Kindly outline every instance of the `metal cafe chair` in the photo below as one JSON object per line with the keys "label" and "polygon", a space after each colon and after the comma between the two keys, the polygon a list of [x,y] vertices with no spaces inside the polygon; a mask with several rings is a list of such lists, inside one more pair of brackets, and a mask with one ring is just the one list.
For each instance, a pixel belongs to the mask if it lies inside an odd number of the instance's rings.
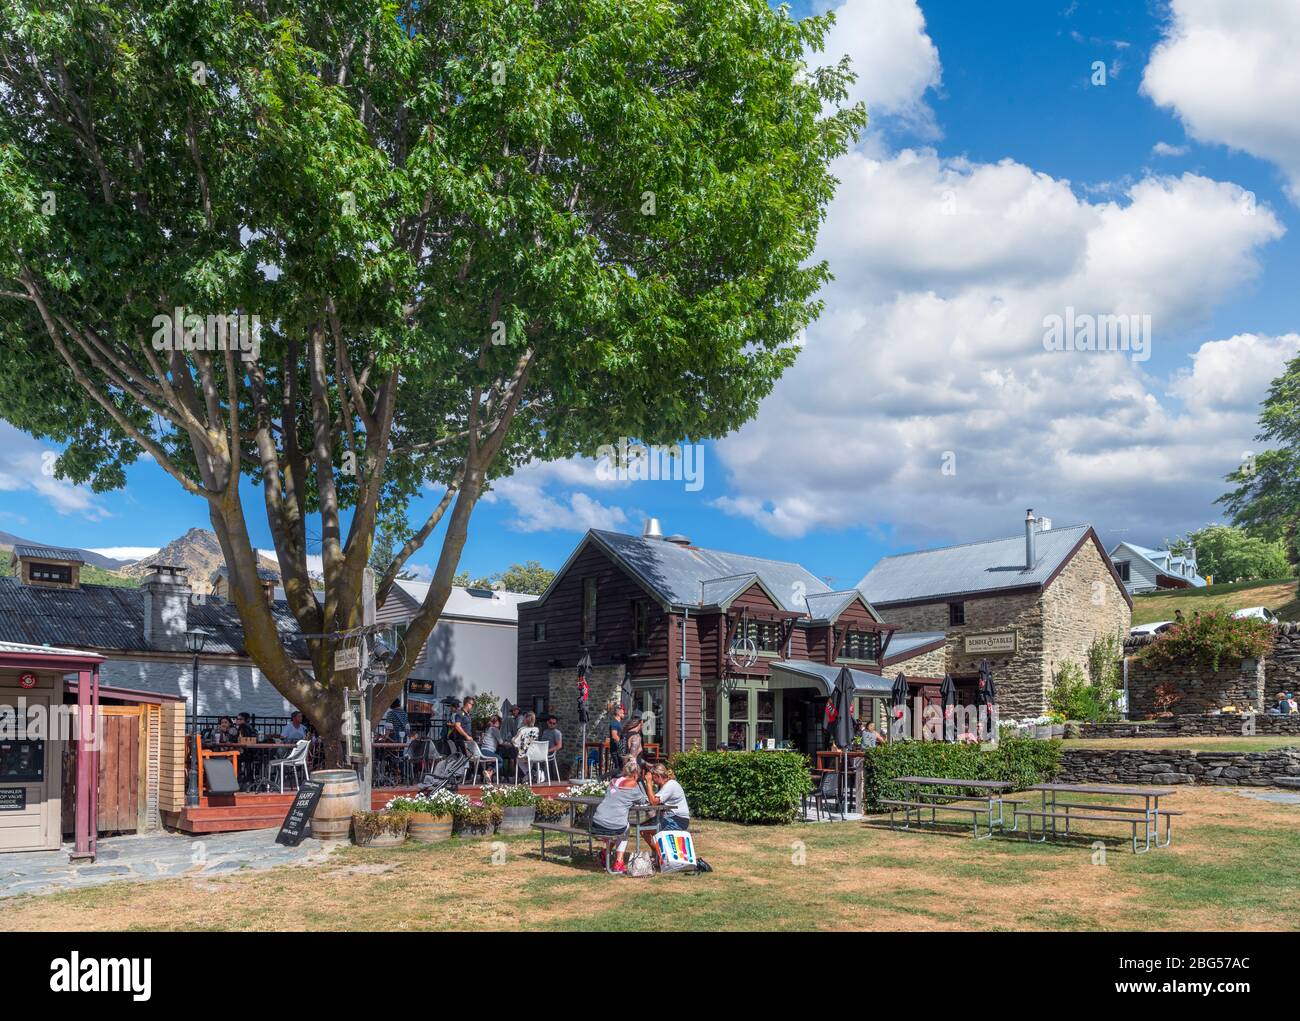
{"label": "metal cafe chair", "polygon": [[[302,782],[308,779],[307,759],[311,744],[309,740],[303,739],[296,742],[295,746],[289,754],[283,758],[271,761],[269,765],[269,773],[272,777],[279,770],[279,783],[280,793],[284,793],[285,770],[290,768],[295,774],[295,790],[299,787]],[[298,772],[300,768],[302,772],[302,781],[298,780]]]}

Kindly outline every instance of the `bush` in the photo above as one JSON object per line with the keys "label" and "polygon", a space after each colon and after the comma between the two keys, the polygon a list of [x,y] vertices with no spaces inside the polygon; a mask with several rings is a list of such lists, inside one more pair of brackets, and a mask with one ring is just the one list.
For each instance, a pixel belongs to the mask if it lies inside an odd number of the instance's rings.
{"label": "bush", "polygon": [[504,785],[500,786],[484,785],[480,791],[480,800],[483,805],[496,805],[503,808],[510,807],[528,807],[537,805],[539,798],[527,785]]}
{"label": "bush", "polygon": [[[881,799],[899,799],[903,792],[895,778],[909,775],[981,780],[999,780],[1008,782],[1018,791],[1049,780],[1059,772],[1062,749],[1061,741],[1041,741],[1026,739],[1000,740],[997,749],[984,750],[977,744],[909,741],[886,743],[867,753],[864,759],[864,793],[868,810],[879,811]],[[934,793],[969,794],[954,788],[934,788]]]}
{"label": "bush", "polygon": [[795,752],[715,752],[693,751],[672,756],[671,766],[684,790],[693,816],[745,823],[788,823],[799,817],[803,795],[812,789],[807,759]]}
{"label": "bush", "polygon": [[536,820],[541,821],[552,821],[566,816],[570,807],[566,802],[556,799],[539,799],[536,806]]}
{"label": "bush", "polygon": [[1142,662],[1152,665],[1196,664],[1217,671],[1221,662],[1261,658],[1273,650],[1275,634],[1272,625],[1256,618],[1235,618],[1227,611],[1215,609],[1181,624],[1176,624],[1157,636],[1153,642],[1143,647],[1139,655]]}

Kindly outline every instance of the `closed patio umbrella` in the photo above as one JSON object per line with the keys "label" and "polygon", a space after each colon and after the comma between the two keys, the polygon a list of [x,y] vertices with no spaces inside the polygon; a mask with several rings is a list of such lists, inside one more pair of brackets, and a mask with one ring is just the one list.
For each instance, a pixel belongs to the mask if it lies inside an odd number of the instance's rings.
{"label": "closed patio umbrella", "polygon": [[991,739],[997,736],[991,733],[992,723],[992,708],[996,702],[997,694],[989,661],[986,659],[981,661],[976,696],[976,703],[980,708],[979,720],[986,733],[982,736],[986,739]]}
{"label": "closed patio umbrella", "polygon": [[[892,713],[891,724],[895,720],[902,720],[906,709],[910,692],[909,686],[904,675],[901,671],[896,679],[891,692]],[[905,736],[902,732],[903,728],[900,725],[898,736]],[[891,739],[895,736],[891,725]]]}
{"label": "closed patio umbrella", "polygon": [[633,693],[632,680],[629,674],[625,670],[622,681],[620,692],[620,701],[626,711],[630,714],[633,707]]}
{"label": "closed patio umbrella", "polygon": [[589,675],[592,668],[592,663],[589,653],[584,649],[583,654],[577,665],[577,691],[578,715],[581,725],[581,736],[580,755],[581,761],[580,774],[584,782],[587,777],[587,732],[588,716],[587,705],[589,697]]}
{"label": "closed patio umbrella", "polygon": [[842,803],[847,810],[848,799],[849,749],[853,739],[854,722],[852,708],[856,685],[851,670],[844,665],[837,676],[826,706],[824,725],[834,743],[842,750],[843,774],[841,791]]}
{"label": "closed patio umbrella", "polygon": [[954,710],[958,701],[958,695],[956,686],[949,674],[945,673],[940,690],[940,698],[944,724],[943,731],[944,741],[954,741],[956,736],[955,729]]}

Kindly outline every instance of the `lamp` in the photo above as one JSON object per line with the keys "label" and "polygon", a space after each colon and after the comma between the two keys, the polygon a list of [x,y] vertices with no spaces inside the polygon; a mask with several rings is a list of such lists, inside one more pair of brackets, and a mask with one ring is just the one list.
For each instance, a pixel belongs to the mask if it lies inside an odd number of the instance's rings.
{"label": "lamp", "polygon": [[187,776],[187,805],[196,808],[199,804],[198,775],[198,757],[201,752],[201,741],[199,737],[198,716],[199,686],[198,674],[199,666],[199,658],[206,644],[209,634],[205,629],[188,629],[185,634],[186,649],[192,654],[192,678],[191,719],[192,729],[195,739],[195,760]]}

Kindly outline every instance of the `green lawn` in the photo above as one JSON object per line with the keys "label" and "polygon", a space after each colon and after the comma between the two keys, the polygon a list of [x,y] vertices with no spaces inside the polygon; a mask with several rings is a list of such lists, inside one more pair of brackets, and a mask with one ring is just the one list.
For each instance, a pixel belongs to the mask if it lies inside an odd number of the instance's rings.
{"label": "green lawn", "polygon": [[1286,578],[1208,586],[1203,588],[1169,590],[1134,596],[1132,619],[1134,625],[1174,619],[1175,609],[1181,609],[1185,617],[1190,617],[1194,612],[1215,609],[1235,610],[1260,605],[1267,607],[1280,617],[1289,620],[1300,619],[1300,601],[1297,597],[1297,579]]}
{"label": "green lawn", "polygon": [[1249,752],[1264,751],[1286,747],[1300,749],[1300,736],[1215,737],[1174,737],[1091,739],[1066,739],[1062,745],[1067,749],[1187,750],[1194,751],[1228,751]]}
{"label": "green lawn", "polygon": [[[1016,834],[975,842],[964,825],[945,833],[890,830],[879,821],[762,827],[703,822],[694,827],[699,850],[716,871],[702,876],[610,877],[584,855],[569,860],[539,861],[535,837],[460,841],[387,850],[342,849],[323,864],[149,883],[117,884],[91,890],[2,902],[0,928],[18,931],[61,929],[137,930],[526,930],[675,931],[698,930],[1147,930],[1300,929],[1300,805],[1277,805],[1221,789],[1188,787],[1166,802],[1187,814],[1176,821],[1173,846],[1136,856],[1127,849],[1127,830],[1107,825],[1070,843],[1029,843]],[[1093,843],[1106,836],[1104,859]]]}

